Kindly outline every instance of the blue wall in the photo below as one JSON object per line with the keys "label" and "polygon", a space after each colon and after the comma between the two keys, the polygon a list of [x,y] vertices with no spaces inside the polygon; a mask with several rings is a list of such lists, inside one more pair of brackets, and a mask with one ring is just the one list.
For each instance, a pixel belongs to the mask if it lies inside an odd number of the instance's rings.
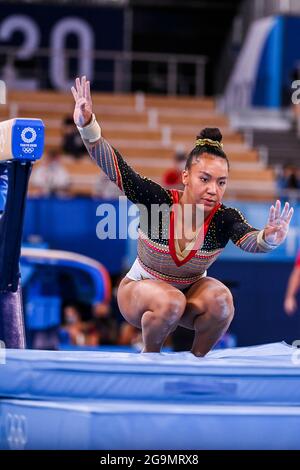
{"label": "blue wall", "polygon": [[[72,251],[89,256],[101,262],[108,269],[111,274],[118,273],[122,268],[126,255],[126,240],[98,240],[96,233],[96,226],[100,219],[96,214],[96,209],[101,201],[83,198],[69,199],[63,199],[52,198],[48,199],[29,199],[27,203],[24,228],[24,236],[23,238],[26,242],[31,235],[38,235],[48,244],[49,248]],[[113,204],[117,212],[118,206],[118,201],[104,201]]]}
{"label": "blue wall", "polygon": [[259,65],[252,98],[252,102],[254,106],[278,107],[291,105],[291,98],[293,91],[290,84],[293,82],[292,73],[295,66],[300,60],[300,17],[278,16],[264,46]]}
{"label": "blue wall", "polygon": [[264,261],[258,263],[250,261],[224,261],[216,262],[209,270],[209,275],[218,279],[226,284],[233,294],[235,306],[235,317],[230,329],[237,337],[238,346],[266,343],[284,340],[289,343],[300,338],[300,310],[293,317],[288,317],[283,310],[283,301],[288,278],[294,264],[289,261],[275,261],[271,263]]}
{"label": "blue wall", "polygon": [[284,27],[285,23],[283,17],[278,17],[264,47],[260,62],[255,86],[253,96],[253,105],[264,106],[277,107],[281,106],[281,92],[282,70],[282,55],[284,44]]}

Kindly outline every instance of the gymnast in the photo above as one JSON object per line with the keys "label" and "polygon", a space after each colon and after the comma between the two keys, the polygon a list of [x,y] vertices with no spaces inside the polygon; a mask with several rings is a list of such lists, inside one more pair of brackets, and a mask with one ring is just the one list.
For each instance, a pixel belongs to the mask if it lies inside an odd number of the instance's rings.
{"label": "gymnast", "polygon": [[[230,290],[218,280],[207,276],[207,270],[217,258],[230,240],[242,250],[253,253],[264,253],[272,251],[285,240],[294,210],[286,203],[282,211],[280,200],[271,206],[267,222],[263,230],[254,229],[239,211],[221,203],[228,182],[229,162],[221,144],[222,136],[219,129],[206,128],[198,135],[193,149],[189,154],[182,176],[184,190],[166,190],[155,182],[136,173],[121,156],[101,135],[101,129],[93,113],[89,81],[84,77],[76,79],[72,92],[75,100],[74,120],[91,157],[97,164],[134,204],[142,204],[149,210],[140,212],[138,255],[133,265],[121,282],[118,291],[118,302],[121,313],[128,322],[142,331],[145,353],[160,352],[166,338],[179,325],[195,331],[191,352],[196,356],[205,356],[229,327],[234,315],[233,299]],[[163,209],[153,236],[153,213],[150,208],[155,204]],[[185,223],[185,209],[192,206],[188,229],[181,232]],[[198,215],[202,212],[202,219]]]}

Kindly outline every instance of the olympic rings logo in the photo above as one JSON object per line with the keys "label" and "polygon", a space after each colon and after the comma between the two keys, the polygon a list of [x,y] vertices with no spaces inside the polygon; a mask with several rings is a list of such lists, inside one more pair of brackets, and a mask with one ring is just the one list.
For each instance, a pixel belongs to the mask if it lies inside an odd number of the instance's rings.
{"label": "olympic rings logo", "polygon": [[[21,134],[21,137],[22,141],[28,144],[33,143],[36,139],[37,135],[35,129],[31,127],[27,127],[25,128],[24,128]],[[32,135],[30,137],[26,137],[26,134],[29,133]]]}
{"label": "olympic rings logo", "polygon": [[34,149],[30,147],[25,147],[21,150],[25,153],[30,153],[34,152]]}
{"label": "olympic rings logo", "polygon": [[24,449],[28,439],[27,434],[27,421],[25,416],[16,414],[8,413],[6,416],[5,424],[6,438],[8,443],[11,450],[22,450]]}

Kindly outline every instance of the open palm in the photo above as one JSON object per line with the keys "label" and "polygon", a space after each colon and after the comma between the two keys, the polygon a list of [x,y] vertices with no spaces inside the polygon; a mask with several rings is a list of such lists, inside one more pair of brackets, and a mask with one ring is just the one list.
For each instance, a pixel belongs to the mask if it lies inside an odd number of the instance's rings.
{"label": "open palm", "polygon": [[264,238],[267,243],[274,245],[278,245],[282,243],[285,239],[287,235],[289,227],[290,222],[293,215],[294,209],[289,207],[289,203],[287,201],[281,213],[281,202],[277,199],[275,206],[274,208],[273,204],[270,209],[269,216],[266,226],[264,230]]}
{"label": "open palm", "polygon": [[75,102],[75,107],[73,115],[74,121],[77,126],[83,127],[89,123],[92,117],[92,103],[90,91],[90,82],[86,80],[85,75],[81,79],[77,77],[75,81],[75,87],[72,87],[71,89]]}

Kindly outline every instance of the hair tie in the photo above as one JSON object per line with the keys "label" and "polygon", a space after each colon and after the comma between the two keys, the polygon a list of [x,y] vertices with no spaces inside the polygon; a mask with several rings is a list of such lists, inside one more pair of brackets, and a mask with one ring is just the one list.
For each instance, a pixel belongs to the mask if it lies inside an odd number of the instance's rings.
{"label": "hair tie", "polygon": [[197,139],[195,143],[195,146],[207,146],[205,145],[216,147],[220,149],[221,151],[223,148],[223,144],[218,141],[207,138],[200,138],[202,139]]}

